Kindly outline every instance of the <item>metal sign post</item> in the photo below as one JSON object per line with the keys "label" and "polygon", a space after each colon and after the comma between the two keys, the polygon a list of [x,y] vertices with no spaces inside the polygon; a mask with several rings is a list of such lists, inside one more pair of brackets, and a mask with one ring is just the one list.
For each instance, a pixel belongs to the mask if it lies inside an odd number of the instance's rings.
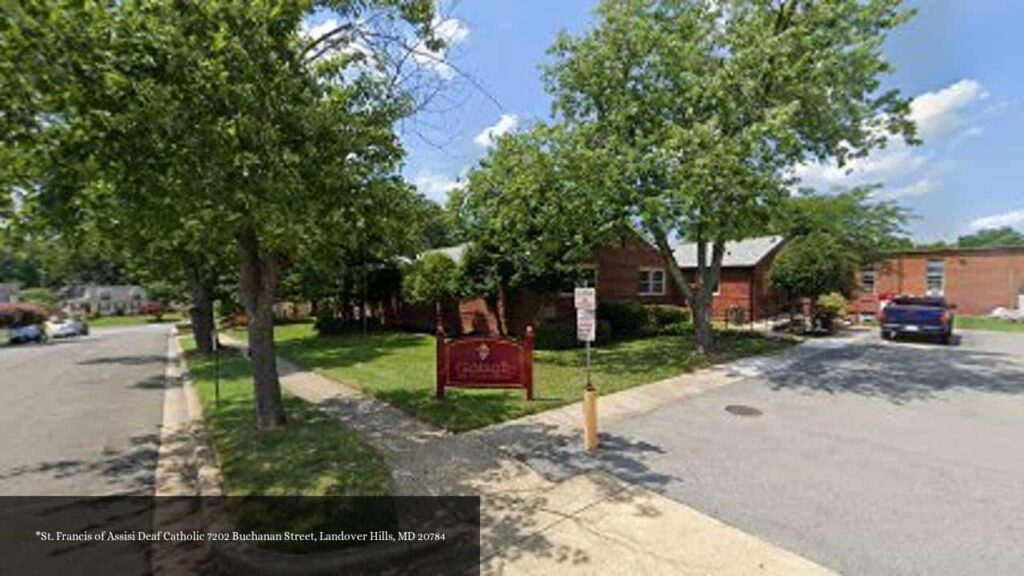
{"label": "metal sign post", "polygon": [[590,451],[595,451],[598,445],[597,420],[597,392],[592,382],[591,375],[591,344],[596,338],[597,321],[596,316],[596,290],[592,288],[577,288],[574,293],[575,306],[577,311],[577,338],[585,342],[586,354],[586,386],[584,392],[584,438],[586,449]]}
{"label": "metal sign post", "polygon": [[215,406],[219,408],[220,392],[219,378],[220,368],[220,348],[218,338],[218,334],[215,326],[211,331],[212,346],[213,346],[215,357]]}

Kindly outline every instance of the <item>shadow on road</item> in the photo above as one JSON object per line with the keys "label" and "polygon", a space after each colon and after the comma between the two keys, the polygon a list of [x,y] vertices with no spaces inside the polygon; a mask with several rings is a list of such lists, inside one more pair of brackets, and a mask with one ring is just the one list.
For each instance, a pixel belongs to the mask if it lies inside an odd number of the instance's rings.
{"label": "shadow on road", "polygon": [[80,365],[94,365],[117,364],[129,366],[135,366],[151,364],[162,364],[166,362],[166,356],[162,355],[133,355],[131,356],[125,356],[103,357],[93,358],[79,362]]}
{"label": "shadow on road", "polygon": [[0,482],[26,476],[35,476],[42,479],[75,480],[97,489],[101,494],[103,490],[94,482],[97,476],[116,489],[116,493],[127,494],[135,493],[144,494],[151,493],[154,487],[153,472],[156,466],[160,436],[154,433],[134,436],[129,439],[128,446],[122,449],[105,448],[94,459],[66,459],[41,462],[19,466],[5,470],[0,470]]}
{"label": "shadow on road", "polygon": [[793,390],[810,393],[849,393],[885,399],[896,404],[933,399],[938,393],[958,390],[1010,394],[1024,394],[1024,361],[1018,356],[1004,352],[942,346],[920,346],[878,343],[844,348],[831,353],[809,358],[786,367],[768,371],[763,377],[774,390]]}

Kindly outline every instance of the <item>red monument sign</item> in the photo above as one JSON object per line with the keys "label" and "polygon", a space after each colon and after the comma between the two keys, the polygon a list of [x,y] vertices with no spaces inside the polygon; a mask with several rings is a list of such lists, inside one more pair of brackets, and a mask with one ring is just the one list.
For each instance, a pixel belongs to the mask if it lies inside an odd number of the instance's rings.
{"label": "red monument sign", "polygon": [[528,401],[533,399],[532,357],[533,347],[533,327],[527,327],[525,341],[493,337],[472,337],[457,339],[446,338],[440,330],[437,335],[437,355],[436,398],[443,399],[445,388],[525,389]]}

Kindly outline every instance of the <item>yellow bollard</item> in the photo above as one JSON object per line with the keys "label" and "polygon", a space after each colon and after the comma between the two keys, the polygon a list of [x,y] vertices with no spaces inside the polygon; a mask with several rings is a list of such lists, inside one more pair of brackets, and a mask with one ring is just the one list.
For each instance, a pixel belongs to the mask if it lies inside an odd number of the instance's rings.
{"label": "yellow bollard", "polygon": [[584,414],[584,437],[586,450],[592,452],[596,450],[598,446],[597,402],[598,394],[596,389],[589,387],[584,390],[584,400],[583,404]]}

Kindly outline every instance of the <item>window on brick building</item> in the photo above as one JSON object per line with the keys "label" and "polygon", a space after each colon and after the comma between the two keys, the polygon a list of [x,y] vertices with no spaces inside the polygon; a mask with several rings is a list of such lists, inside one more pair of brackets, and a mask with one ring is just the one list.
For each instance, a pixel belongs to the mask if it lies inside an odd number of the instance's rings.
{"label": "window on brick building", "polygon": [[860,273],[860,290],[864,293],[876,293],[876,285],[877,273],[873,264],[869,264],[862,267]]}
{"label": "window on brick building", "polygon": [[926,291],[928,295],[942,295],[944,291],[945,262],[941,259],[931,259],[927,262],[926,273]]}
{"label": "window on brick building", "polygon": [[644,268],[639,270],[639,295],[646,296],[665,295],[665,273],[664,269],[658,268]]}

